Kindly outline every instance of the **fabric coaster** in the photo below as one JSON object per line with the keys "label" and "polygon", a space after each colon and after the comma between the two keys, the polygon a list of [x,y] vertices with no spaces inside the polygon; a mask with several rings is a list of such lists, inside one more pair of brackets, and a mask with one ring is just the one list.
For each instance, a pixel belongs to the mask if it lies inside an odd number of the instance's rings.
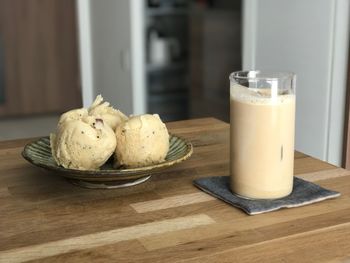
{"label": "fabric coaster", "polygon": [[276,199],[263,199],[257,200],[243,198],[232,193],[230,189],[230,180],[229,176],[221,176],[217,177],[212,177],[200,178],[193,181],[194,185],[209,194],[245,211],[247,214],[252,215],[273,211],[283,208],[289,208],[302,206],[322,201],[328,199],[340,196],[339,192],[326,189],[315,184],[296,177],[294,177],[294,184],[292,193],[284,198]]}

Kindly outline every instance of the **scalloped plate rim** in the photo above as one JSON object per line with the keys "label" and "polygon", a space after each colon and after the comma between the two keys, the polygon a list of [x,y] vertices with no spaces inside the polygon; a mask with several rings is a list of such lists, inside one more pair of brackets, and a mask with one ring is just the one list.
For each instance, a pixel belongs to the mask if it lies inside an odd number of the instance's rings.
{"label": "scalloped plate rim", "polygon": [[74,179],[87,180],[91,180],[96,179],[100,181],[105,180],[109,180],[113,179],[118,180],[128,180],[134,178],[136,179],[144,176],[152,174],[154,172],[164,169],[186,160],[192,155],[193,151],[193,145],[186,140],[176,135],[168,134],[172,137],[175,137],[181,140],[186,146],[185,154],[175,160],[165,161],[161,163],[148,166],[140,167],[136,168],[116,169],[90,170],[81,170],[75,169],[65,168],[61,166],[53,166],[44,164],[39,162],[28,155],[27,151],[30,146],[35,143],[43,139],[49,139],[48,136],[38,138],[33,141],[26,144],[22,152],[22,157],[35,166],[59,173],[62,176]]}

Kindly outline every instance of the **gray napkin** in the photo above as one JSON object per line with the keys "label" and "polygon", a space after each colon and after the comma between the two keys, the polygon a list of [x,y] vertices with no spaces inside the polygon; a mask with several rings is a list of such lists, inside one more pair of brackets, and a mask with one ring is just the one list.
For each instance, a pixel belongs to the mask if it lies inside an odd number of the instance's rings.
{"label": "gray napkin", "polygon": [[218,177],[212,177],[200,178],[193,181],[194,185],[209,194],[245,211],[247,214],[252,215],[273,211],[283,208],[288,208],[297,207],[314,203],[340,196],[339,192],[334,191],[323,188],[315,184],[296,177],[294,177],[294,181],[293,190],[291,194],[283,198],[277,199],[270,199],[252,200],[243,198],[231,193],[229,176],[220,176]]}

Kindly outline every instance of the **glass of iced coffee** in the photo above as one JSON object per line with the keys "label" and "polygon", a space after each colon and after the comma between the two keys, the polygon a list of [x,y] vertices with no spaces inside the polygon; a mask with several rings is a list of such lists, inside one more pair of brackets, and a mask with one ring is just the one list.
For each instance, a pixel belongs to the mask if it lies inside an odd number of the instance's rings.
{"label": "glass of iced coffee", "polygon": [[291,193],[293,188],[294,139],[295,125],[295,90],[296,76],[292,73],[253,71],[233,72],[230,76],[230,161],[231,189],[233,193],[246,198],[255,199],[272,199],[285,197]]}

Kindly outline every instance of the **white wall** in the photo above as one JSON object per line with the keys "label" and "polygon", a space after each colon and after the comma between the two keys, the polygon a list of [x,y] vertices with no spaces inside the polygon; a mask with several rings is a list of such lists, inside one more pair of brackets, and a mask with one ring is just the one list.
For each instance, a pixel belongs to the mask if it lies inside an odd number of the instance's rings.
{"label": "white wall", "polygon": [[94,95],[93,80],[93,72],[92,49],[91,24],[90,1],[86,0],[76,0],[77,20],[77,29],[79,41],[78,40],[79,46],[80,72],[80,77],[81,81],[83,105],[84,107],[88,107],[92,103]]}
{"label": "white wall", "polygon": [[146,92],[146,67],[145,34],[145,0],[130,0],[130,10],[131,32],[131,77],[133,97],[133,114],[142,114],[146,113],[146,99],[147,97]]}
{"label": "white wall", "polygon": [[78,16],[78,25],[80,41],[80,53],[83,102],[85,107],[90,105],[94,97],[98,94],[102,94],[103,97],[113,105],[127,114],[139,114],[145,112],[144,61],[144,37],[143,0],[98,0],[78,0],[77,4]]}
{"label": "white wall", "polygon": [[340,165],[341,161],[345,102],[347,58],[349,28],[348,24],[349,4],[347,0],[248,0],[244,0],[243,69],[265,69],[297,72],[297,100],[296,123],[296,149],[321,159]]}
{"label": "white wall", "polygon": [[91,20],[93,60],[94,90],[96,94],[101,94],[106,100],[126,113],[132,113],[132,101],[130,65],[130,25],[129,14],[130,4],[129,0],[101,0],[97,1],[91,0]]}

